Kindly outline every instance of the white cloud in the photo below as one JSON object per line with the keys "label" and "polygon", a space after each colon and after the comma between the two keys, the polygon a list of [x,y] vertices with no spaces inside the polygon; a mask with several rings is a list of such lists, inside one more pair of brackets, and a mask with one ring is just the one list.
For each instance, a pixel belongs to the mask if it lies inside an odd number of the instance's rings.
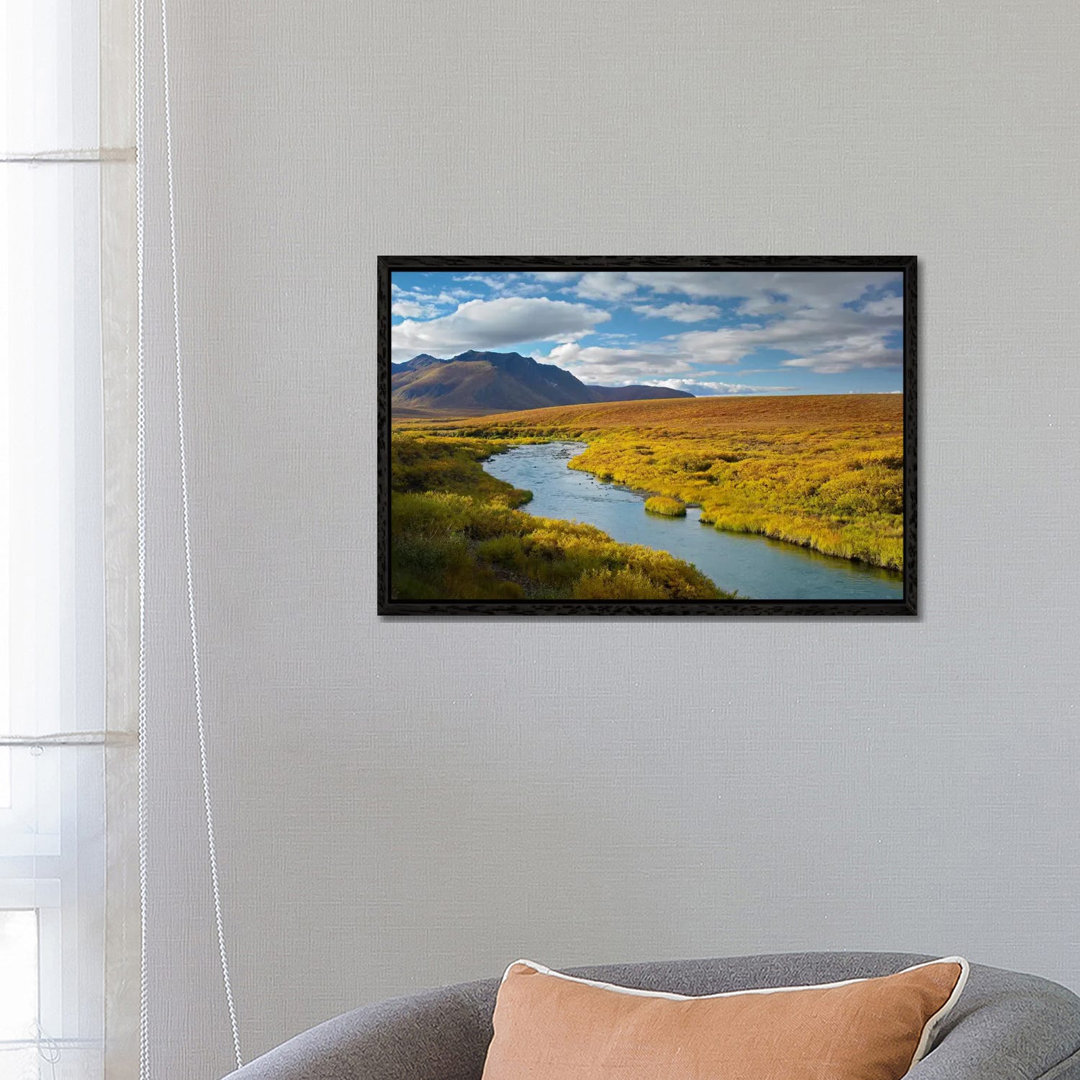
{"label": "white cloud", "polygon": [[459,298],[472,296],[474,294],[457,290],[453,292],[441,291],[437,293],[427,292],[420,289],[404,289],[393,283],[392,288],[392,295],[400,301],[446,306],[447,305],[455,305],[459,302]]}
{"label": "white cloud", "polygon": [[530,272],[531,277],[544,281],[559,283],[567,282],[575,279],[580,276],[579,272]]}
{"label": "white cloud", "polygon": [[739,309],[746,313],[761,314],[810,308],[834,307],[859,299],[867,290],[899,285],[901,273],[890,271],[636,271],[625,274],[629,281],[660,294],[680,293],[694,299],[709,298],[743,301]]}
{"label": "white cloud", "polygon": [[520,275],[512,272],[504,272],[497,275],[492,274],[470,273],[456,275],[458,281],[477,281],[491,289],[500,292],[506,289]]}
{"label": "white cloud", "polygon": [[[472,272],[455,275],[455,281],[470,283],[471,289],[454,289],[454,295],[460,299],[479,298],[487,298],[490,294],[485,289],[499,297],[512,296],[541,296],[551,293],[553,285],[578,276],[577,272],[573,274],[556,273],[552,274],[508,272],[485,273]],[[563,292],[568,290],[560,289],[555,291]],[[485,287],[480,289],[476,284]]]}
{"label": "white cloud", "polygon": [[597,325],[610,319],[610,313],[588,306],[543,298],[504,297],[491,300],[472,300],[462,304],[451,314],[425,321],[407,320],[391,328],[393,359],[398,362],[424,352],[445,358],[470,349],[497,349],[540,340],[571,342],[591,332]]}
{"label": "white cloud", "polygon": [[556,347],[548,359],[567,368],[586,381],[665,377],[700,371],[701,365],[733,365],[761,348],[771,348],[791,355],[782,365],[809,369],[819,374],[839,374],[858,368],[876,368],[900,366],[903,350],[885,344],[891,333],[899,329],[899,318],[871,311],[868,304],[861,312],[846,308],[809,309],[795,317],[777,320],[765,325],[684,331],[642,346],[620,347],[583,346],[574,342]]}
{"label": "white cloud", "polygon": [[717,316],[721,313],[721,309],[715,306],[680,302],[674,302],[661,307],[646,304],[634,305],[632,309],[636,313],[655,318],[665,318],[676,321],[690,323],[702,321]]}
{"label": "white cloud", "polygon": [[760,326],[729,327],[711,331],[691,331],[669,338],[680,349],[691,353],[702,363],[733,364],[758,349],[771,348],[794,354],[796,358],[781,362],[790,366],[809,367],[821,373],[836,373],[858,367],[877,367],[892,366],[901,362],[901,350],[886,347],[885,342],[889,335],[900,329],[899,319],[866,311],[854,311],[848,308],[822,308]]}
{"label": "white cloud", "polygon": [[638,291],[638,285],[629,279],[628,275],[622,272],[600,271],[585,273],[577,284],[574,290],[581,298],[611,301],[618,301]]}
{"label": "white cloud", "polygon": [[666,372],[674,374],[692,371],[692,365],[687,357],[679,355],[671,349],[662,345],[626,348],[593,346],[583,347],[576,343],[565,343],[554,347],[545,359],[570,371],[584,382],[603,383],[612,380],[623,383],[641,379],[653,382],[658,374]]}
{"label": "white cloud", "polygon": [[856,368],[862,369],[896,367],[902,363],[902,349],[888,348],[879,339],[870,337],[851,337],[840,347],[782,361],[783,366],[809,369],[819,374],[842,374]]}
{"label": "white cloud", "polygon": [[429,304],[423,304],[413,300],[398,300],[391,305],[391,314],[408,318],[428,318],[438,313],[438,308]]}
{"label": "white cloud", "polygon": [[721,396],[762,394],[767,395],[796,391],[800,387],[788,386],[757,386],[744,384],[690,379],[666,379],[654,384],[674,389],[685,390],[697,396]]}
{"label": "white cloud", "polygon": [[882,317],[901,316],[903,312],[902,296],[889,296],[877,300],[869,301],[860,310],[869,314]]}

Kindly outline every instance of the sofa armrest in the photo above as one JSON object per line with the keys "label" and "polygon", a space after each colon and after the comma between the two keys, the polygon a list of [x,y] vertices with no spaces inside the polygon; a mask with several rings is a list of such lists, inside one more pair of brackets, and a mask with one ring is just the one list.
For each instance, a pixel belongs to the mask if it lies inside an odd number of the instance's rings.
{"label": "sofa armrest", "polygon": [[495,986],[491,980],[433,990],[364,1007],[335,1018],[302,1033],[229,1075],[225,1080],[480,1080],[492,1033],[491,1010]]}
{"label": "sofa armrest", "polygon": [[1080,1002],[1073,993],[1058,984],[1032,976],[974,965],[967,986],[936,1039],[934,1049],[908,1073],[907,1080],[1080,1080]]}

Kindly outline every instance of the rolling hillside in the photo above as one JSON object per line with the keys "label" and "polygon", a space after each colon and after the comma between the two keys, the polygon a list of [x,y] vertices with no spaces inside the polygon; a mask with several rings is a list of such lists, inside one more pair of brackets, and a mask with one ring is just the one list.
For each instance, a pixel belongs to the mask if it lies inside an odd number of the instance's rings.
{"label": "rolling hillside", "polygon": [[[508,434],[519,428],[521,435],[562,430],[579,432],[624,429],[628,434],[661,429],[667,434],[689,437],[736,432],[799,432],[811,430],[821,433],[860,435],[885,432],[901,434],[903,419],[903,396],[883,393],[860,395],[830,395],[735,397],[694,397],[677,400],[641,402],[630,400],[511,412],[485,416],[485,427],[505,428]],[[468,420],[453,426],[470,429]]]}

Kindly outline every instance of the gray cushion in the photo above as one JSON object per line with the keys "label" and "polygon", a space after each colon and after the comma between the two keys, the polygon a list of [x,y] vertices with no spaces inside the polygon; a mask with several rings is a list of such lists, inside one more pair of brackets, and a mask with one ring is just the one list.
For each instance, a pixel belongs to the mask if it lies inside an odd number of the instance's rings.
{"label": "gray cushion", "polygon": [[[229,1076],[229,1080],[480,1080],[491,1031],[497,978],[433,990],[358,1009],[309,1030]],[[1064,988],[1041,978],[972,964],[969,981],[930,1054],[909,1073],[910,1080],[1080,1080],[1080,999]],[[572,973],[620,985],[692,995],[783,985],[802,985],[889,974],[933,957],[891,953],[806,953],[618,965],[572,969]]]}

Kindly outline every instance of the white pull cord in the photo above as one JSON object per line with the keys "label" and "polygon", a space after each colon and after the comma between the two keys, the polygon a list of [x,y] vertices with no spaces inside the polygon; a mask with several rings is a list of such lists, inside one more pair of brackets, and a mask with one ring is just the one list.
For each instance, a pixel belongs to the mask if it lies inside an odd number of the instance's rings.
{"label": "white pull cord", "polygon": [[148,902],[147,714],[147,653],[145,607],[146,563],[146,472],[144,279],[145,159],[144,105],[145,101],[145,0],[135,0],[135,44],[136,227],[137,299],[137,467],[138,689],[137,800],[137,829],[140,929],[139,1080],[150,1080],[151,1070],[149,1035],[149,988],[147,944]]}
{"label": "white pull cord", "polygon": [[192,552],[190,536],[180,318],[170,91],[167,0],[160,0],[163,65],[164,113],[167,179],[177,412],[177,425],[185,564],[192,661],[194,699],[196,714],[199,752],[215,922],[221,969],[236,1063],[238,1068],[243,1065],[234,1001],[230,978],[220,895],[211,792],[207,756],[199,658],[197,623],[193,583]]}
{"label": "white pull cord", "polygon": [[[147,723],[145,601],[146,480],[144,274],[145,232],[145,0],[135,0],[136,239],[138,288],[138,417],[137,424],[139,627],[139,722],[138,781],[139,873],[141,928],[140,994],[140,1080],[151,1080],[146,937],[148,905],[147,872],[147,789],[146,734]],[[216,933],[235,1059],[238,1069],[243,1063],[226,947],[220,892],[202,694],[190,531],[184,409],[170,91],[167,0],[161,0],[161,30],[164,110],[177,412],[177,425],[185,567],[197,733]]]}

